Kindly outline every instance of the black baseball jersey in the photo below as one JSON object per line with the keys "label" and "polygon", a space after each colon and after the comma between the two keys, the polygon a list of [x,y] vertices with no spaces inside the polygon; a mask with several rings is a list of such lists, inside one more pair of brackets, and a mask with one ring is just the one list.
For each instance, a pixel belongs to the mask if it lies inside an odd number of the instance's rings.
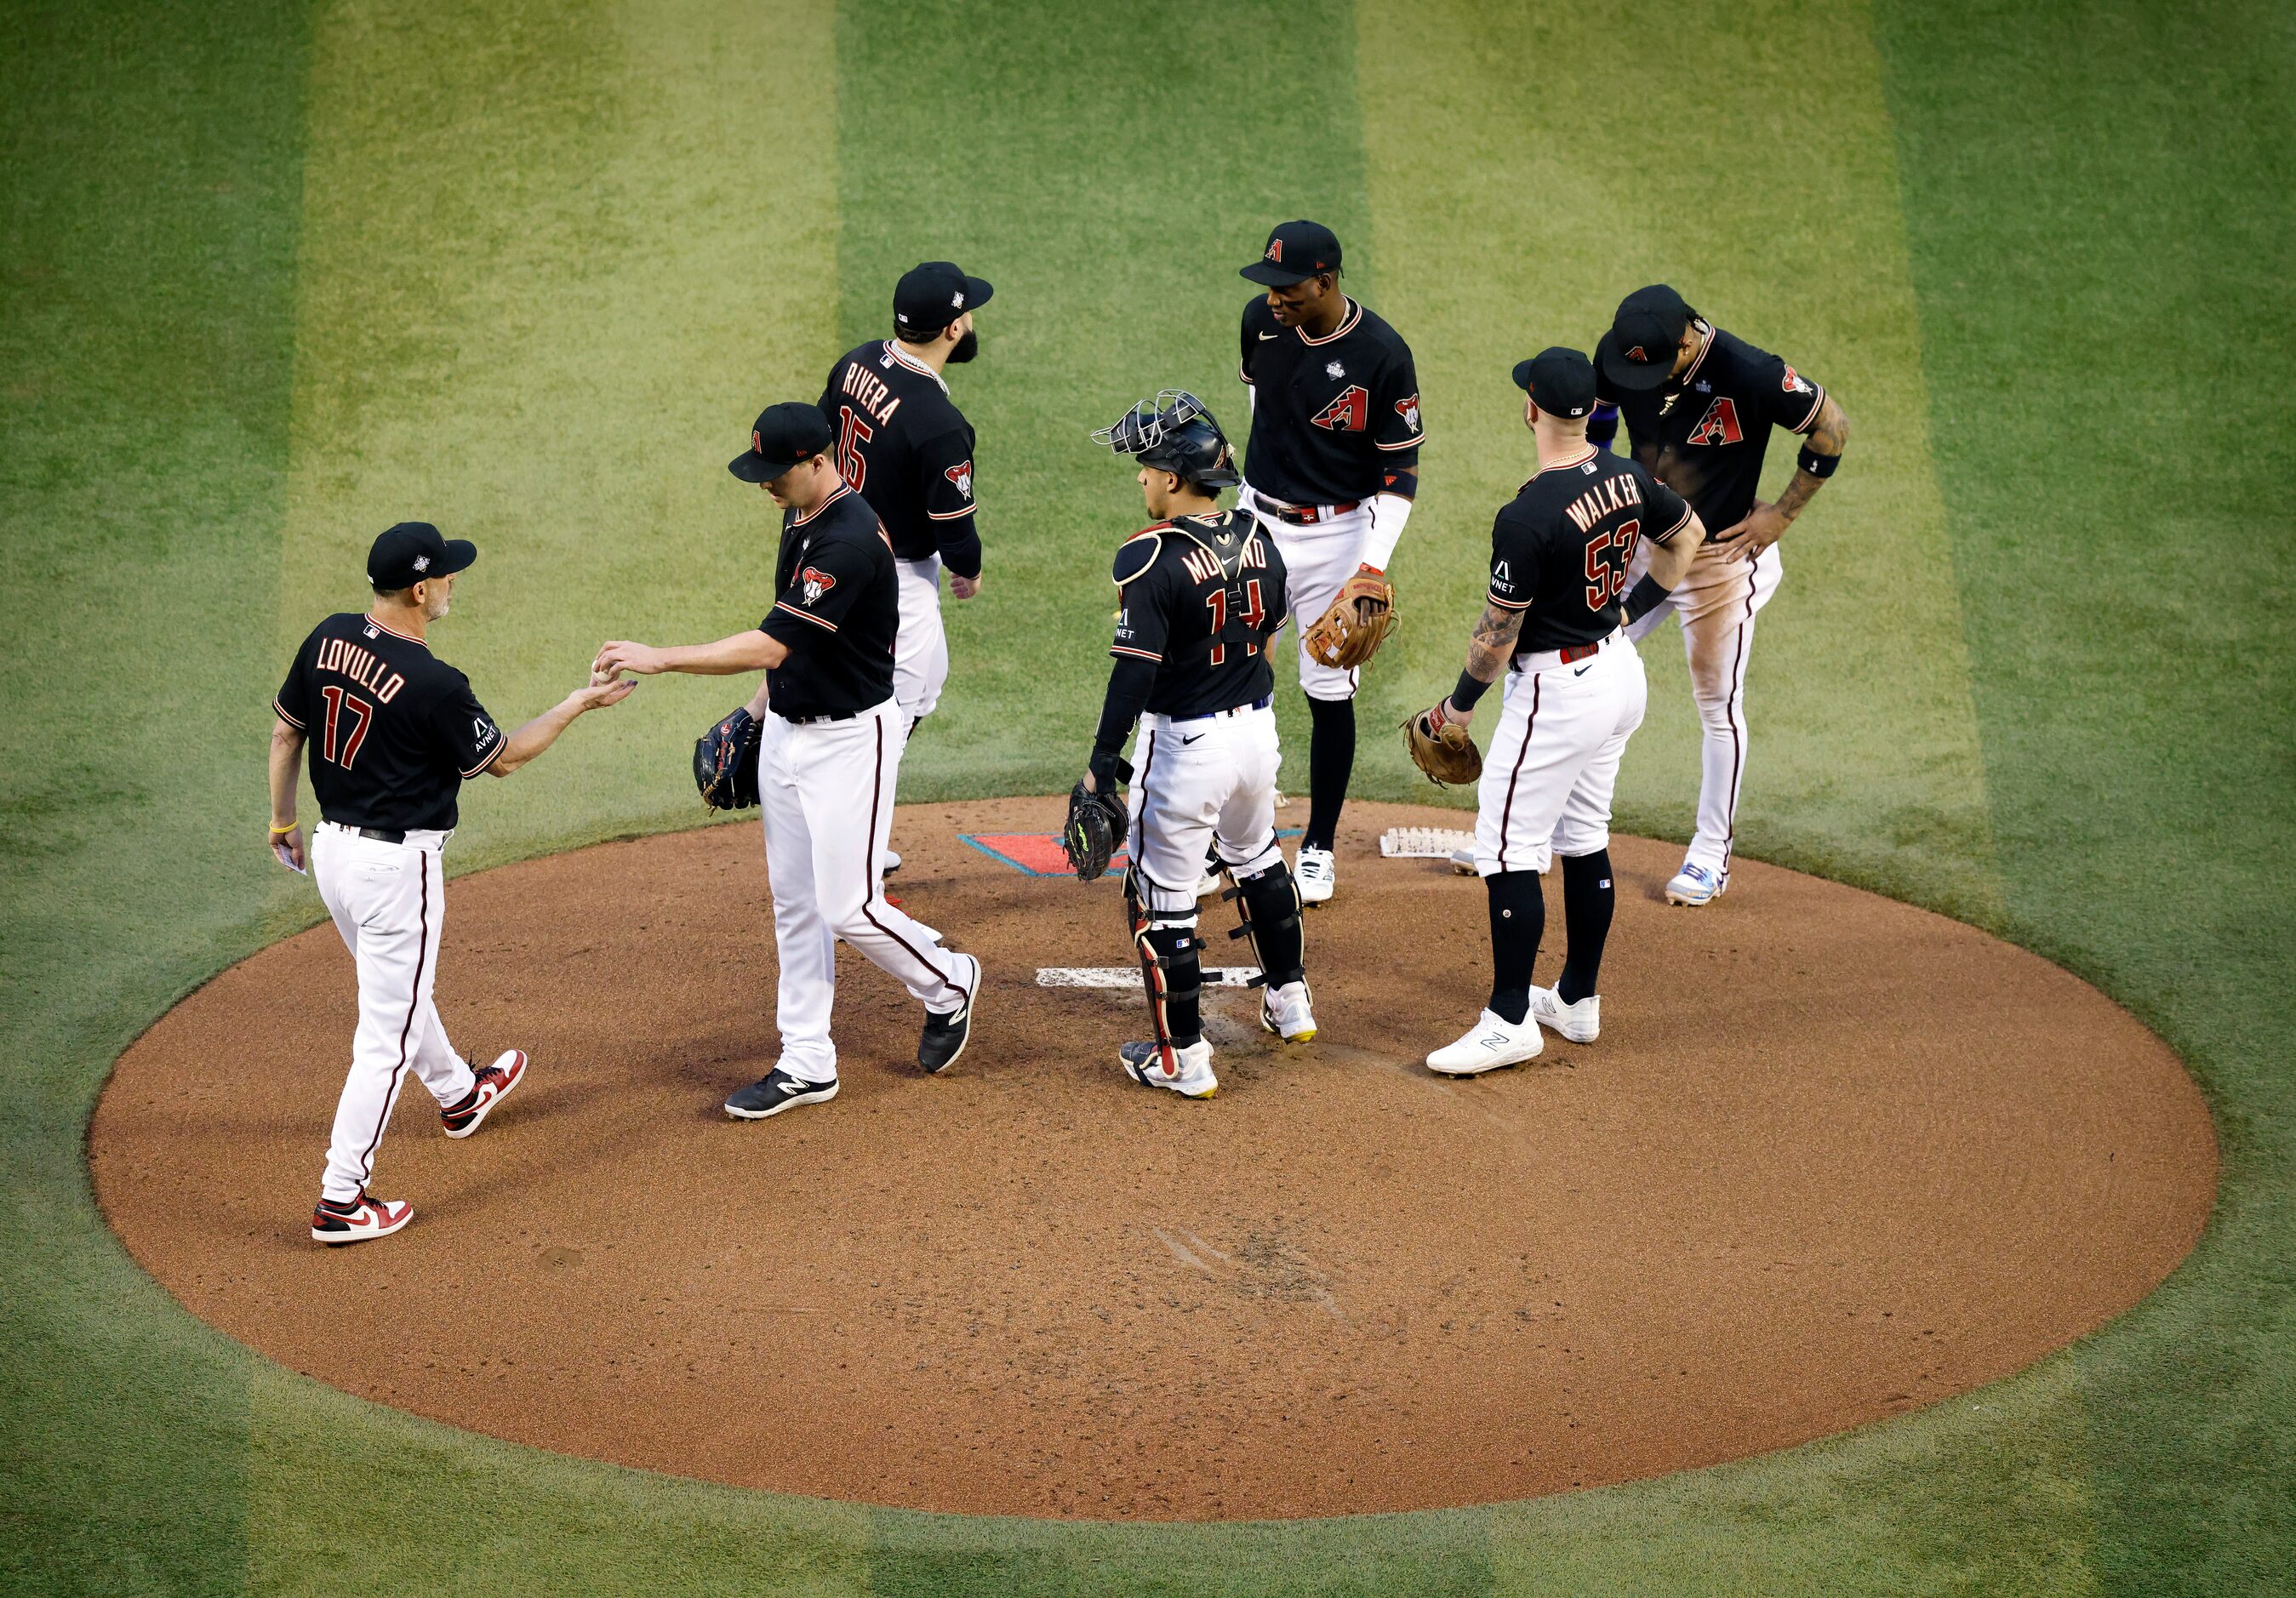
{"label": "black baseball jersey", "polygon": [[776,573],[776,601],[758,628],[788,646],[787,659],[767,673],[770,709],[790,718],[849,715],[872,709],[891,697],[898,609],[895,555],[878,516],[861,496],[843,485],[803,517],[785,510]]}
{"label": "black baseball jersey", "polygon": [[1203,715],[1251,703],[1274,692],[1267,643],[1290,619],[1285,567],[1274,541],[1248,512],[1231,509],[1158,523],[1134,535],[1118,550],[1113,574],[1122,598],[1111,655],[1152,661],[1157,670],[1145,709],[1175,717]]}
{"label": "black baseball jersey", "polygon": [[1690,501],[1712,537],[1742,520],[1753,507],[1772,427],[1804,434],[1816,423],[1825,391],[1777,356],[1716,328],[1706,348],[1677,382],[1642,393],[1615,392],[1607,382],[1598,382],[1599,397],[1619,406],[1636,451],[1658,450],[1658,476]]}
{"label": "black baseball jersey", "polygon": [[457,824],[459,784],[486,769],[499,755],[506,741],[462,672],[435,659],[424,642],[392,630],[373,617],[344,612],[321,621],[303,643],[274,702],[279,717],[307,734],[311,751],[309,776],[323,817],[345,826],[397,831],[453,828]]}
{"label": "black baseball jersey", "polygon": [[1332,504],[1366,501],[1390,484],[1394,473],[1415,466],[1423,436],[1414,359],[1403,340],[1382,317],[1350,299],[1340,328],[1321,340],[1276,323],[1264,296],[1247,304],[1242,321],[1240,375],[1256,391],[1243,475],[1255,492],[1291,504]]}
{"label": "black baseball jersey", "polygon": [[832,368],[820,404],[835,436],[838,470],[879,514],[898,558],[914,561],[939,553],[954,574],[972,578],[980,573],[981,554],[974,520],[974,430],[951,401],[942,378],[890,340],[875,340],[849,352]]}
{"label": "black baseball jersey", "polygon": [[1591,448],[1577,460],[1542,468],[1498,513],[1493,527],[1489,601],[1506,609],[1529,609],[1514,650],[1519,656],[1600,641],[1620,625],[1625,575],[1641,537],[1666,545],[1691,520],[1692,509],[1683,497],[1656,479],[1638,463]]}

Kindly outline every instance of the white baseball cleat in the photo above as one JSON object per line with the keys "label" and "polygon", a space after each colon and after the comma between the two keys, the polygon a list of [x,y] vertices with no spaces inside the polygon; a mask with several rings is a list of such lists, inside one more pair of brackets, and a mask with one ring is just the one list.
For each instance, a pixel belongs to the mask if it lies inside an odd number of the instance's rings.
{"label": "white baseball cleat", "polygon": [[1261,1019],[1263,1028],[1289,1043],[1303,1044],[1311,1041],[1317,1032],[1308,987],[1304,980],[1264,989]]}
{"label": "white baseball cleat", "polygon": [[1527,1016],[1522,1024],[1510,1023],[1488,1009],[1483,1011],[1476,1026],[1456,1042],[1426,1056],[1430,1069],[1447,1076],[1472,1076],[1529,1061],[1539,1054],[1544,1044],[1537,1023]]}
{"label": "white baseball cleat", "polygon": [[888,848],[883,853],[882,859],[881,875],[890,875],[898,872],[902,865],[902,856],[897,852]]}
{"label": "white baseball cleat", "polygon": [[1448,857],[1451,867],[1455,874],[1472,876],[1479,874],[1478,863],[1473,847],[1465,847],[1453,850]]}
{"label": "white baseball cleat", "polygon": [[1218,894],[1224,890],[1226,874],[1224,866],[1213,857],[1208,857],[1203,871],[1195,889],[1195,897],[1200,899]]}
{"label": "white baseball cleat", "polygon": [[1119,1046],[1119,1061],[1128,1077],[1144,1086],[1167,1089],[1189,1099],[1207,1099],[1216,1094],[1219,1084],[1210,1064],[1212,1051],[1208,1040],[1200,1039],[1195,1044],[1175,1051],[1177,1071],[1168,1070],[1161,1051],[1155,1043],[1127,1043]]}
{"label": "white baseball cleat", "polygon": [[1335,865],[1333,851],[1328,849],[1303,847],[1298,853],[1293,873],[1299,896],[1303,905],[1323,904],[1332,897],[1335,883]]}
{"label": "white baseball cleat", "polygon": [[1664,896],[1669,903],[1693,907],[1702,906],[1718,897],[1726,889],[1727,871],[1717,872],[1685,862],[1680,872],[1667,883]]}
{"label": "white baseball cleat", "polygon": [[1529,1018],[1568,1040],[1578,1044],[1592,1044],[1599,1036],[1599,995],[1591,995],[1574,1004],[1562,1004],[1554,989],[1534,987],[1530,987]]}

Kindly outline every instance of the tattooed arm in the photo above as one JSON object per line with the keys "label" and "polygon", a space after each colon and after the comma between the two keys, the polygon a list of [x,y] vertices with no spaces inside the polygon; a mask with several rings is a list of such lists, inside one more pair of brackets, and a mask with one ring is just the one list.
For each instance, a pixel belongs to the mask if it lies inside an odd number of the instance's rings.
{"label": "tattooed arm", "polygon": [[[1716,535],[1714,542],[1725,547],[1727,560],[1742,561],[1760,553],[1777,540],[1830,476],[1846,447],[1849,429],[1846,414],[1829,392],[1823,397],[1816,419],[1810,424],[1808,444],[1803,450],[1793,478],[1776,503],[1756,502],[1745,519]],[[1820,470],[1810,469],[1814,461]]]}
{"label": "tattooed arm", "polygon": [[1488,686],[1502,676],[1509,666],[1528,607],[1505,606],[1488,601],[1471,636],[1461,681],[1443,707],[1446,718],[1464,722],[1472,718],[1473,703]]}

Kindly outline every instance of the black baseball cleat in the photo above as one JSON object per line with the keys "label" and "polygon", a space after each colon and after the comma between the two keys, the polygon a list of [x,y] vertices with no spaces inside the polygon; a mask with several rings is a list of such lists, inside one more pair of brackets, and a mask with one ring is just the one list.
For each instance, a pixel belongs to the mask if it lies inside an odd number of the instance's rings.
{"label": "black baseball cleat", "polygon": [[916,1054],[920,1067],[929,1074],[937,1074],[955,1061],[966,1047],[978,1000],[981,974],[980,963],[972,955],[959,953],[955,958],[972,963],[972,975],[968,999],[958,1010],[944,1014],[927,1013]]}
{"label": "black baseball cleat", "polygon": [[829,1101],[837,1095],[839,1085],[835,1078],[824,1082],[806,1082],[776,1067],[765,1078],[732,1095],[723,1105],[727,1116],[743,1119],[766,1119],[794,1107]]}

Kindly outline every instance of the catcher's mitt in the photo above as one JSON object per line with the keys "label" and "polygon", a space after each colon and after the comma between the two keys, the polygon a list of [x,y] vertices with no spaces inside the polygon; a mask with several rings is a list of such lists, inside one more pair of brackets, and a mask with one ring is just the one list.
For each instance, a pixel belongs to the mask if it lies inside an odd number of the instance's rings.
{"label": "catcher's mitt", "polygon": [[702,799],[713,809],[742,809],[759,804],[758,757],[761,727],[744,707],[736,709],[715,725],[695,744],[693,772]]}
{"label": "catcher's mitt", "polygon": [[1106,871],[1111,858],[1128,828],[1128,817],[1124,803],[1112,792],[1087,791],[1080,782],[1072,789],[1066,819],[1061,835],[1062,845],[1078,880],[1095,880]]}
{"label": "catcher's mitt", "polygon": [[1480,777],[1483,760],[1464,724],[1446,716],[1447,701],[1439,702],[1402,723],[1409,754],[1420,769],[1437,785],[1471,783]]}
{"label": "catcher's mitt", "polygon": [[1381,575],[1364,567],[1346,580],[1329,611],[1307,627],[1302,637],[1311,657],[1327,667],[1347,670],[1369,662],[1395,624],[1394,587]]}

